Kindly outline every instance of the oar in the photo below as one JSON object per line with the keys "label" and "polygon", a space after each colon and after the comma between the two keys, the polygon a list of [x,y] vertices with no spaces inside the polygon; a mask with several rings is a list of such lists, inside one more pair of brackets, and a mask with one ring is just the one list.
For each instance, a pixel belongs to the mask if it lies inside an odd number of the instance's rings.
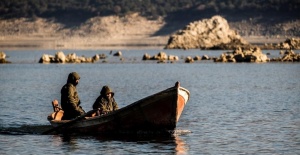
{"label": "oar", "polygon": [[94,109],[86,113],[85,114],[78,117],[74,119],[59,126],[53,128],[42,133],[43,135],[48,134],[57,130],[63,127],[65,127],[69,125],[71,125],[83,118],[87,116],[92,114],[98,110],[99,109]]}

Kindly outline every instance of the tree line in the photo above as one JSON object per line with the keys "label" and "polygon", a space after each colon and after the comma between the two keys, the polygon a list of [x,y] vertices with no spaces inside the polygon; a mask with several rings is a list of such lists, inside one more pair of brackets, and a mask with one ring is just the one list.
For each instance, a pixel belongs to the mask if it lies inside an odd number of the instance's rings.
{"label": "tree line", "polygon": [[180,11],[187,10],[209,11],[215,13],[219,13],[227,11],[234,12],[238,12],[244,10],[252,10],[264,13],[273,12],[298,13],[300,1],[288,0],[0,0],[0,17],[3,18],[36,17],[53,18],[57,18],[62,14],[73,14],[78,18],[87,18],[95,16],[120,15],[121,16],[133,12],[138,12],[143,16],[151,18],[155,18],[159,16],[166,16],[169,14]]}

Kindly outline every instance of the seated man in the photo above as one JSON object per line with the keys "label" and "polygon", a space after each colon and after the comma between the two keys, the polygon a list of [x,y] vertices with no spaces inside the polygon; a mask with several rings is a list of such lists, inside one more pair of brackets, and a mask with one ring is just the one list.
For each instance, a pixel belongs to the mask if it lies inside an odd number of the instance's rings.
{"label": "seated man", "polygon": [[64,112],[64,114],[62,118],[64,120],[68,120],[73,119],[79,116],[84,114],[85,112],[80,105],[80,100],[77,91],[76,86],[79,82],[80,77],[78,73],[74,72],[73,72],[69,74],[67,82],[62,88],[61,91],[61,105],[62,109]]}
{"label": "seated man", "polygon": [[93,109],[99,109],[97,113],[97,117],[98,116],[109,113],[110,112],[114,111],[118,109],[118,106],[114,98],[113,99],[114,93],[108,86],[103,86],[102,91],[101,89],[100,95],[96,100],[93,105]]}

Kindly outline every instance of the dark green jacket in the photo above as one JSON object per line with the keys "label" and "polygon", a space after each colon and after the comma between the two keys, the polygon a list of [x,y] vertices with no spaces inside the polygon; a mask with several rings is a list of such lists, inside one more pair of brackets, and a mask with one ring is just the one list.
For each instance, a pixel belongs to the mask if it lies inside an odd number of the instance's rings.
{"label": "dark green jacket", "polygon": [[[101,91],[100,95],[96,100],[93,105],[93,109],[101,109],[99,110],[100,114],[104,114],[114,111],[118,109],[118,106],[114,98],[113,99],[114,94],[111,89],[107,86],[104,86]],[[112,96],[109,100],[106,96],[107,93],[112,93]]]}
{"label": "dark green jacket", "polygon": [[82,115],[85,113],[83,109],[78,105],[80,105],[80,101],[74,81],[77,78],[71,77],[75,75],[71,75],[70,73],[67,84],[64,85],[61,90],[61,105],[64,112],[63,118],[61,119],[66,120],[67,120],[75,118],[78,116]]}

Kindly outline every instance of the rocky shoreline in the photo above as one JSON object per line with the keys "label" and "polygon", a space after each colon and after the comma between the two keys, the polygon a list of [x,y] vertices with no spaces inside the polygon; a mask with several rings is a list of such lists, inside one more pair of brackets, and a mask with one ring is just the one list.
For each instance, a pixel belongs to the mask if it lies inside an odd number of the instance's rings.
{"label": "rocky shoreline", "polygon": [[241,36],[228,26],[228,22],[222,16],[214,16],[211,18],[192,22],[173,34],[161,35],[155,33],[163,29],[167,29],[165,21],[161,18],[154,20],[149,20],[134,13],[123,17],[114,16],[102,17],[94,17],[77,27],[73,28],[67,28],[60,24],[53,21],[39,18],[34,20],[25,18],[10,20],[0,20],[0,25],[3,29],[0,29],[0,50],[7,49],[53,49],[57,50],[72,49],[159,49],[168,48],[189,49],[234,49],[238,46],[253,47],[258,47],[262,49],[282,49],[286,45],[278,46],[288,38],[281,36],[271,38],[264,36]]}

